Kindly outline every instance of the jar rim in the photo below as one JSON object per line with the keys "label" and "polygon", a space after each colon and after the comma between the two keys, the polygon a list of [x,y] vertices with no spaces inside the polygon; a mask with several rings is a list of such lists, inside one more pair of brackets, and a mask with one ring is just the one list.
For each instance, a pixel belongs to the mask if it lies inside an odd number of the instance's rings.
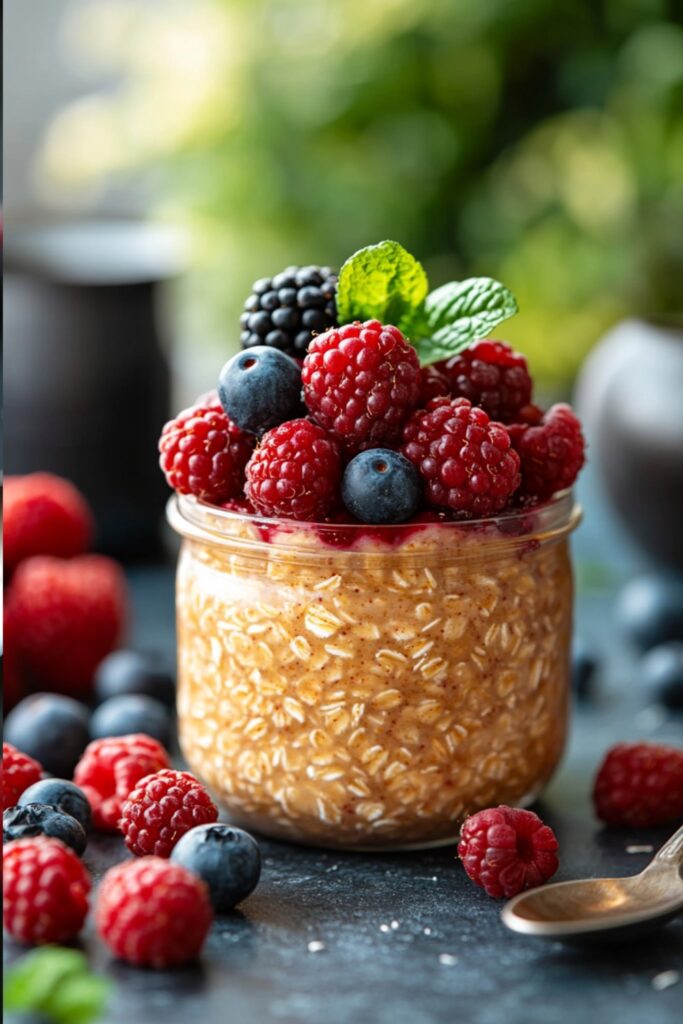
{"label": "jar rim", "polygon": [[[167,505],[167,519],[175,531],[185,538],[219,547],[230,546],[262,555],[267,551],[272,559],[278,551],[319,558],[321,546],[332,554],[386,557],[392,553],[405,554],[407,541],[425,531],[436,531],[440,538],[454,545],[461,539],[464,546],[476,538],[477,545],[501,548],[508,552],[533,542],[535,546],[564,538],[577,527],[583,516],[571,490],[564,490],[538,506],[486,518],[463,520],[441,519],[377,525],[354,523],[308,522],[279,518],[271,518],[212,505],[189,495],[172,494]],[[418,557],[426,553],[417,544],[410,553]],[[311,544],[312,535],[316,535],[316,542]]]}

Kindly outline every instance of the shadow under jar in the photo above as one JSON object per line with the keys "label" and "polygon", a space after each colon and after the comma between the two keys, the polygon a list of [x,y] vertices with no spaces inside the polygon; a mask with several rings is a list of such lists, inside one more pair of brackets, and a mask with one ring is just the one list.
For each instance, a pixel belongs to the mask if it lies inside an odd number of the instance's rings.
{"label": "shadow under jar", "polygon": [[581,517],[570,492],[537,509],[488,520],[373,527],[317,525],[239,515],[183,497],[174,497],[167,508],[171,524],[184,538],[177,574],[178,704],[181,748],[192,770],[209,785],[236,823],[269,835],[322,846],[362,849],[421,847],[454,840],[462,817],[488,805],[530,803],[549,779],[562,754],[567,728],[573,585],[567,537]]}

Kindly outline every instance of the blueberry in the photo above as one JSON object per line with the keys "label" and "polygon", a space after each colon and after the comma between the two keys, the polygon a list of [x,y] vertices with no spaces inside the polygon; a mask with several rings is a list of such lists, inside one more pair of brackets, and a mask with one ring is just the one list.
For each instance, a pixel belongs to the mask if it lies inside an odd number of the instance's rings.
{"label": "blueberry", "polygon": [[112,697],[128,694],[141,694],[156,699],[172,709],[175,705],[176,688],[174,676],[167,669],[158,655],[148,652],[121,649],[114,652],[105,658],[100,664],[95,675],[94,688],[97,701],[102,702]]}
{"label": "blueberry", "polygon": [[171,860],[182,865],[202,878],[208,886],[212,903],[217,913],[225,913],[230,911],[253,891],[259,880],[261,868],[260,850],[253,837],[241,829],[220,823],[197,826],[184,834],[175,846],[171,854]]}
{"label": "blueberry", "polygon": [[675,641],[654,647],[643,657],[640,668],[642,681],[646,688],[656,700],[668,707],[678,710],[683,710],[683,642]]}
{"label": "blueberry", "polygon": [[24,806],[30,804],[41,804],[53,806],[61,812],[72,817],[78,821],[84,830],[88,830],[91,823],[91,809],[90,804],[83,790],[70,781],[60,778],[47,778],[42,779],[28,787],[19,797],[18,806]]}
{"label": "blueberry", "polygon": [[47,773],[63,777],[71,775],[90,738],[89,733],[90,711],[86,706],[69,697],[48,693],[38,693],[24,699],[10,712],[5,721],[4,739],[40,762]]}
{"label": "blueberry", "polygon": [[572,684],[574,692],[579,699],[585,699],[591,695],[596,671],[598,667],[599,660],[596,653],[586,641],[579,637],[575,641],[573,646],[571,667],[572,677]]}
{"label": "blueberry", "polygon": [[301,376],[299,368],[293,359],[279,350],[265,346],[257,346],[241,352],[228,361],[223,368],[219,378],[218,389],[221,402],[226,413],[237,426],[250,433],[260,435],[283,422],[296,418],[301,414]]}
{"label": "blueberry", "polygon": [[104,702],[93,712],[90,724],[90,734],[92,739],[99,739],[111,736],[122,736],[134,733],[143,733],[154,738],[167,748],[170,741],[172,729],[171,717],[167,708],[161,702],[143,695],[127,694],[113,697]]}
{"label": "blueberry", "polygon": [[662,574],[639,577],[626,585],[619,596],[617,608],[618,621],[622,629],[641,649],[645,650],[670,640],[683,640],[683,577]]}
{"label": "blueberry", "polygon": [[346,468],[342,483],[342,498],[348,511],[363,522],[377,524],[400,523],[414,515],[420,506],[422,495],[422,487],[419,473],[413,464],[400,453],[387,449],[378,448],[365,451],[354,457]]}
{"label": "blueberry", "polygon": [[72,816],[63,812],[54,806],[35,802],[15,806],[4,811],[3,816],[3,843],[42,835],[58,839],[73,849],[78,856],[82,856],[87,844],[87,837],[82,825]]}

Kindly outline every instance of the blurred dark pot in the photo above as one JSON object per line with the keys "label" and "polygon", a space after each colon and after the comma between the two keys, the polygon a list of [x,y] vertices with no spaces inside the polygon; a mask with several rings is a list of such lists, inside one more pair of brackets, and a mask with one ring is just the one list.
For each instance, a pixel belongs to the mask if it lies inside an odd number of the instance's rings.
{"label": "blurred dark pot", "polygon": [[624,321],[608,333],[591,353],[583,367],[578,386],[578,405],[587,427],[592,456],[598,463],[606,489],[624,523],[643,548],[654,560],[671,567],[683,568],[683,378],[683,320],[634,320]]}
{"label": "blurred dark pot", "polygon": [[12,229],[6,232],[4,313],[5,471],[11,475],[47,469],[73,480],[92,502],[98,525],[98,548],[120,557],[144,556],[155,551],[166,489],[157,464],[157,438],[169,411],[169,368],[157,331],[156,306],[158,284],[177,271],[178,252],[175,238],[168,233],[139,223],[110,221]]}

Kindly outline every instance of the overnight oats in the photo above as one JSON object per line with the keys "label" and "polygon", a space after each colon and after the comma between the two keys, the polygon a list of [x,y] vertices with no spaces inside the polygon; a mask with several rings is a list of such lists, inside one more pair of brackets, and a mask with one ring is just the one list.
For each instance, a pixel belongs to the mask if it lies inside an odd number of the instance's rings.
{"label": "overnight oats", "polygon": [[[394,243],[383,243],[353,256],[337,278],[329,268],[292,268],[256,283],[243,315],[243,351],[225,364],[217,388],[165,427],[160,443],[162,468],[177,493],[168,504],[169,521],[183,538],[177,577],[179,735],[184,758],[238,824],[275,836],[332,847],[399,848],[453,841],[465,816],[493,804],[528,804],[549,779],[563,751],[568,719],[572,584],[568,537],[581,516],[570,489],[585,458],[580,425],[566,404],[544,411],[532,403],[532,383],[524,357],[502,342],[474,338],[515,310],[511,294],[491,279],[476,279],[423,295],[413,259]],[[409,292],[426,325],[414,346],[399,328],[377,320],[377,301],[364,305],[363,287],[385,272],[386,307],[396,311]]]}

